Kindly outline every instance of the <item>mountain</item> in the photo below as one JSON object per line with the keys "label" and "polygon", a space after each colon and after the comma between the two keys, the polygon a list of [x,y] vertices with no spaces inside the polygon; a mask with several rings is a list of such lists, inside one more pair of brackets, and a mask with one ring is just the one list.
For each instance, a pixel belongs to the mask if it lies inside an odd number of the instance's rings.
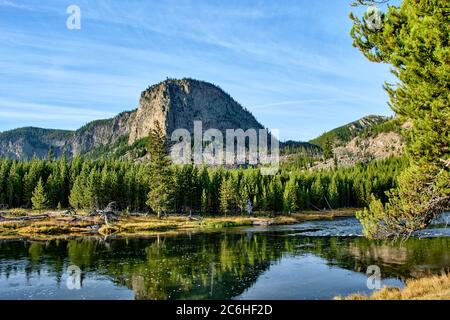
{"label": "mountain", "polygon": [[396,117],[392,118],[387,118],[375,116],[369,116],[369,122],[367,117],[361,119],[346,126],[341,127],[324,134],[320,137],[312,141],[319,143],[323,143],[329,138],[333,147],[333,159],[319,161],[312,167],[315,169],[328,169],[336,166],[343,167],[350,167],[359,162],[367,163],[373,160],[379,160],[394,156],[395,158],[400,156],[404,153],[405,141],[401,131],[408,131],[411,127],[410,122],[404,122],[400,119]]}
{"label": "mountain", "polygon": [[[380,160],[391,156],[398,157],[402,155],[405,144],[401,131],[410,129],[410,125],[408,122],[404,123],[399,117],[386,117],[370,115],[340,127],[331,130],[312,140],[308,143],[299,143],[291,141],[283,144],[281,161],[285,167],[298,167],[306,169],[331,169],[337,167],[351,167],[358,163],[367,163],[373,160]],[[323,154],[323,149],[328,141],[330,141],[333,157],[329,159],[324,159]]]}
{"label": "mountain", "polygon": [[94,121],[75,131],[69,131],[45,129],[31,127],[17,129],[0,133],[0,157],[8,157],[14,159],[26,159],[34,156],[45,157],[51,147],[54,154],[58,156],[64,153],[71,157],[77,154],[99,154],[103,152],[110,152],[114,149],[129,150],[134,146],[138,147],[154,125],[155,121],[160,123],[169,138],[176,128],[184,128],[193,133],[194,121],[202,120],[203,132],[211,128],[215,128],[223,132],[227,129],[235,129],[239,128],[246,130],[250,128],[259,129],[264,128],[249,111],[245,109],[228,94],[218,87],[206,82],[190,79],[168,79],[145,90],[141,94],[138,109],[122,113],[111,119]]}
{"label": "mountain", "polygon": [[[28,159],[34,156],[45,158],[51,148],[54,155],[60,156],[64,153],[70,157],[80,154],[95,158],[103,156],[137,159],[142,158],[146,153],[146,137],[156,121],[160,123],[168,138],[175,129],[183,128],[193,132],[195,120],[202,120],[203,131],[214,127],[224,133],[226,129],[260,129],[264,128],[249,111],[244,108],[229,95],[217,86],[206,82],[186,78],[180,80],[170,79],[151,86],[141,93],[138,107],[131,111],[122,112],[113,118],[94,121],[75,131],[46,129],[31,127],[21,128],[0,133],[0,157],[7,157],[13,159]],[[371,115],[325,133],[319,137],[308,142],[288,141],[280,144],[283,159],[306,156],[319,159],[326,141],[331,140],[338,163],[348,165],[357,161],[363,161],[398,154],[402,147],[402,139],[399,133],[400,124],[397,119]],[[329,161],[317,165],[327,167],[333,164]]]}
{"label": "mountain", "polygon": [[73,136],[74,132],[72,131],[45,129],[30,127],[26,127],[0,133],[0,156],[15,159],[28,158],[35,155],[41,158],[45,157],[48,153],[49,149],[51,148],[59,155],[69,139]]}
{"label": "mountain", "polygon": [[392,118],[382,116],[374,115],[369,115],[358,120],[324,133],[318,137],[308,142],[317,145],[323,148],[328,138],[334,146],[342,145],[350,141],[357,136],[367,129],[384,123]]}

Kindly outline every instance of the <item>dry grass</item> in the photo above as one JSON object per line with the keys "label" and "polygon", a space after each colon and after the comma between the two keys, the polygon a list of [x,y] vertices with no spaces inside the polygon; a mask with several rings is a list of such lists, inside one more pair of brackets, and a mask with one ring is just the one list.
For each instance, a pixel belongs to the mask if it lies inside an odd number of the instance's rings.
{"label": "dry grass", "polygon": [[337,299],[354,300],[450,300],[450,274],[444,274],[418,279],[414,279],[407,281],[405,288],[401,289],[393,287],[386,287],[376,292],[370,297],[364,295],[356,294],[351,295],[345,298],[338,297]]}
{"label": "dry grass", "polygon": [[[42,220],[22,221],[0,221],[0,238],[31,237],[51,237],[96,235],[107,235],[116,234],[124,236],[173,232],[187,230],[195,230],[204,231],[223,228],[250,226],[255,224],[259,225],[282,224],[292,224],[307,220],[328,219],[336,217],[354,215],[355,209],[348,209],[344,210],[336,210],[329,212],[322,212],[312,211],[297,213],[287,216],[283,215],[274,217],[268,213],[261,213],[257,216],[238,216],[218,217],[212,216],[199,220],[192,220],[185,216],[170,216],[159,219],[155,216],[134,216],[124,217],[105,226],[102,218],[90,218],[86,221],[73,222],[71,217],[64,216],[59,212],[45,212],[50,217]],[[30,216],[43,213],[26,211],[21,209],[8,210],[6,217]],[[83,215],[82,211],[77,214]]]}

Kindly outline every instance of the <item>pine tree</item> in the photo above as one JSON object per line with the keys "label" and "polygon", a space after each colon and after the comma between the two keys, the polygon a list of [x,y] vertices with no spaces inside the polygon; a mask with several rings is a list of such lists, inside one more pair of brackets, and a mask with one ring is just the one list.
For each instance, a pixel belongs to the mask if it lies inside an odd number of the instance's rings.
{"label": "pine tree", "polygon": [[202,192],[201,205],[201,211],[202,213],[206,213],[208,209],[208,198],[207,193],[205,189],[204,188]]}
{"label": "pine tree", "polygon": [[273,179],[269,185],[269,196],[270,202],[269,206],[271,210],[275,213],[277,213],[282,212],[283,208],[283,189],[279,174],[273,178]]}
{"label": "pine tree", "polygon": [[284,206],[284,211],[290,214],[296,211],[298,207],[297,206],[297,183],[295,177],[291,177],[287,183],[285,187],[283,198]]}
{"label": "pine tree", "polygon": [[173,177],[169,159],[168,160],[166,145],[166,140],[165,135],[159,123],[155,122],[154,126],[149,135],[147,148],[150,156],[149,168],[150,174],[150,191],[149,191],[146,204],[156,213],[159,219],[162,213],[170,210],[170,207],[173,200],[173,185],[172,181]]}
{"label": "pine tree", "polygon": [[44,186],[42,179],[43,178],[40,178],[32,194],[31,203],[32,201],[32,208],[35,210],[44,210],[47,206],[47,195],[45,191]]}
{"label": "pine tree", "polygon": [[220,190],[220,209],[221,211],[225,216],[230,212],[233,205],[234,200],[233,198],[233,194],[231,182],[229,179],[224,178],[221,185]]}
{"label": "pine tree", "polygon": [[17,207],[21,205],[23,199],[22,194],[22,185],[20,176],[18,172],[18,168],[19,166],[15,160],[10,168],[10,171],[8,175],[6,187],[6,195],[8,206],[12,208]]}
{"label": "pine tree", "polygon": [[327,160],[333,158],[333,149],[331,141],[329,137],[327,137],[325,143],[323,152],[323,156],[325,160]]}
{"label": "pine tree", "polygon": [[391,6],[383,16],[382,30],[372,30],[366,23],[365,17],[361,20],[352,14],[353,25],[352,34],[354,45],[371,61],[391,64],[393,74],[398,78],[399,83],[385,85],[390,98],[391,106],[402,121],[408,121],[413,127],[405,132],[407,143],[406,151],[410,166],[398,177],[398,187],[389,193],[389,203],[384,207],[379,200],[374,198],[368,209],[357,214],[364,227],[365,235],[371,238],[407,235],[416,230],[427,227],[434,217],[450,207],[450,113],[450,82],[448,78],[450,71],[449,57],[450,53],[449,39],[450,25],[448,18],[448,0],[403,0],[399,7]]}
{"label": "pine tree", "polygon": [[329,185],[328,186],[328,201],[329,203],[332,207],[332,209],[337,208],[339,205],[339,191],[337,181],[337,179],[334,175]]}

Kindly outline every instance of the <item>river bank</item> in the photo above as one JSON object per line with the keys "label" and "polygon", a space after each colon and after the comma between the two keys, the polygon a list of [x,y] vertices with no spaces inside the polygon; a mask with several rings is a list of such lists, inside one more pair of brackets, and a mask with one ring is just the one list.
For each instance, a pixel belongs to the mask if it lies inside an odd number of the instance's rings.
{"label": "river bank", "polygon": [[411,279],[406,282],[406,286],[402,289],[395,287],[385,287],[369,296],[358,294],[354,294],[344,298],[338,297],[337,300],[450,300],[450,274],[443,274],[441,275],[437,275],[416,279]]}
{"label": "river bank", "polygon": [[76,217],[65,214],[61,211],[39,212],[32,212],[19,209],[6,210],[0,214],[0,239],[9,239],[22,238],[44,240],[70,237],[93,236],[107,236],[111,235],[124,236],[142,236],[191,230],[196,231],[245,226],[260,225],[287,225],[305,221],[332,219],[339,217],[354,216],[356,208],[347,208],[323,212],[319,211],[307,211],[286,215],[280,215],[272,216],[268,214],[260,214],[252,216],[238,215],[223,217],[207,216],[203,217],[199,216],[191,217],[179,215],[166,217],[159,219],[153,215],[143,216],[145,215],[119,216],[118,220],[106,223],[103,217],[90,217],[85,213],[79,213]]}

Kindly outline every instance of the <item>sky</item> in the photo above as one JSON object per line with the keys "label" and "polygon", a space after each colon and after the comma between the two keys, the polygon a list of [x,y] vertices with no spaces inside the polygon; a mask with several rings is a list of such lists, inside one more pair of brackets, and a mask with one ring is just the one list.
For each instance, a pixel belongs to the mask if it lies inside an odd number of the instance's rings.
{"label": "sky", "polygon": [[[371,63],[353,46],[349,32],[352,24],[347,14],[364,10],[350,7],[350,0],[293,0],[273,1],[251,0],[157,0],[148,1],[128,0],[57,0],[38,1],[32,0],[0,0],[0,131],[26,126],[65,129],[77,129],[89,121],[111,117],[125,110],[132,110],[138,106],[140,92],[149,86],[169,78],[189,77],[217,84],[245,107],[266,127],[279,130],[281,140],[309,140],[328,130],[350,122],[370,114],[393,115],[387,104],[388,98],[382,87],[384,81],[394,81],[387,65]],[[66,23],[69,16],[66,9],[71,5],[77,5],[81,11],[80,29],[68,29]]]}

